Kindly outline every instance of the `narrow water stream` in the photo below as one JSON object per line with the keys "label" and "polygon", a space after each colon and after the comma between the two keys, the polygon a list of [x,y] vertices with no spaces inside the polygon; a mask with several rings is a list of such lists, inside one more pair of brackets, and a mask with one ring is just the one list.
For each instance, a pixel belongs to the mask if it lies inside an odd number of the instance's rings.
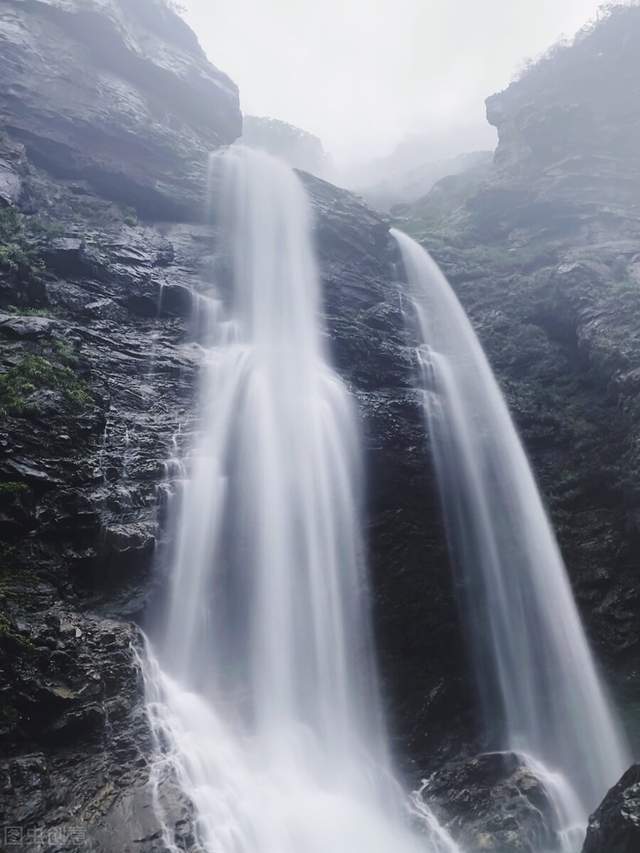
{"label": "narrow water stream", "polygon": [[428,430],[452,556],[464,590],[463,605],[483,708],[486,730],[494,748],[519,752],[544,783],[555,805],[560,848],[568,853],[580,850],[588,817],[631,761],[600,679],[577,611],[563,561],[527,459],[503,397],[476,334],[444,275],[422,247],[402,232],[395,231],[413,298],[421,340],[417,354]]}

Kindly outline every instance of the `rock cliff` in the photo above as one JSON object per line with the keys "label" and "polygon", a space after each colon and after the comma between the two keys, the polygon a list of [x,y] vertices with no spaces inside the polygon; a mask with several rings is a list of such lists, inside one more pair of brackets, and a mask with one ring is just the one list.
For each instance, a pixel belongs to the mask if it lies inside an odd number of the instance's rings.
{"label": "rock cliff", "polygon": [[152,219],[193,219],[200,207],[209,150],[235,140],[241,133],[237,86],[208,62],[193,33],[163,0],[2,0],[0,35],[0,119],[7,134],[24,145],[30,161],[58,178],[85,180],[102,196],[129,205]]}
{"label": "rock cliff", "polygon": [[[147,602],[162,579],[152,568],[163,535],[162,496],[171,474],[163,463],[190,429],[199,356],[193,325],[194,307],[202,297],[226,298],[225,279],[215,256],[216,228],[203,217],[208,152],[239,137],[241,123],[235,86],[206,60],[190,30],[159,0],[0,0],[0,536],[4,558],[0,566],[3,788],[0,824],[48,832],[52,850],[111,849],[149,851],[163,849],[146,786],[150,746],[136,655]],[[640,530],[638,453],[640,258],[634,148],[621,143],[608,157],[606,144],[576,155],[580,133],[544,145],[530,130],[551,108],[572,122],[567,103],[588,111],[590,86],[565,90],[549,69],[538,93],[532,72],[488,105],[501,137],[495,164],[444,180],[424,199],[403,211],[401,225],[421,237],[448,272],[478,329],[507,393],[545,493],[594,644],[630,709],[638,702],[635,552]],[[472,691],[433,481],[426,473],[422,412],[412,385],[414,362],[404,323],[387,223],[351,195],[311,176],[303,176],[315,210],[315,228],[332,353],[360,406],[368,467],[368,526],[375,629],[392,730],[405,768],[413,780],[453,756],[476,749]],[[579,78],[581,64],[640,29],[640,11],[615,13],[561,56],[567,80]],[[625,48],[623,63],[603,65],[613,87],[626,84],[638,58]],[[169,807],[190,849],[189,805],[168,791]],[[480,792],[515,788],[507,777],[481,780]],[[455,764],[441,785],[477,772],[472,764]],[[599,127],[605,120],[605,97],[591,119]]]}
{"label": "rock cliff", "polygon": [[618,784],[611,789],[598,809],[590,819],[583,853],[634,853],[640,846],[640,766],[636,764],[627,771]]}

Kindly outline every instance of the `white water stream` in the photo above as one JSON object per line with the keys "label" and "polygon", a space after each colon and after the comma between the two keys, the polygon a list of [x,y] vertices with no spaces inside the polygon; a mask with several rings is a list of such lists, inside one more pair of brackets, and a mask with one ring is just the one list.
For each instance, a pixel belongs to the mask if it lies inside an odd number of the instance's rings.
{"label": "white water stream", "polygon": [[[226,311],[197,300],[196,326],[205,328],[199,426],[181,468],[186,475],[181,498],[175,502],[177,542],[171,564],[167,611],[153,635],[144,666],[149,711],[158,751],[153,777],[158,786],[168,770],[195,808],[199,849],[213,853],[456,853],[457,849],[426,808],[418,830],[411,822],[405,796],[393,775],[379,703],[369,629],[366,570],[360,532],[360,452],[358,431],[350,395],[329,364],[319,312],[320,288],[312,246],[309,204],[301,183],[290,169],[261,153],[234,148],[211,162],[223,174],[219,219],[233,284],[233,304]],[[163,813],[159,795],[156,805],[169,849],[176,850],[170,816]]]}
{"label": "white water stream", "polygon": [[503,397],[472,326],[442,272],[422,247],[402,232],[394,231],[415,303],[422,341],[418,351],[427,424],[452,556],[465,591],[463,603],[487,727],[496,747],[522,753],[535,773],[543,779],[556,808],[562,850],[579,851],[588,816],[631,762],[596,670],[559,550],[528,462]]}

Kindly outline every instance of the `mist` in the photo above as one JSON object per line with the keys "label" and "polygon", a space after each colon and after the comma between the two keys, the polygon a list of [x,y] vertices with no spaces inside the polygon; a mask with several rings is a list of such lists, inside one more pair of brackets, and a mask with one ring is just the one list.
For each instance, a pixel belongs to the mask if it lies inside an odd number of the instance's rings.
{"label": "mist", "polygon": [[186,0],[186,15],[212,62],[229,74],[240,86],[242,110],[247,114],[269,116],[284,120],[319,136],[339,172],[359,178],[353,167],[389,155],[398,144],[412,137],[427,137],[433,146],[433,158],[495,147],[495,130],[486,123],[483,99],[506,86],[528,59],[533,59],[562,37],[570,37],[597,13],[598,0],[522,0],[518,3],[428,0],[328,0],[321,4],[304,0]]}

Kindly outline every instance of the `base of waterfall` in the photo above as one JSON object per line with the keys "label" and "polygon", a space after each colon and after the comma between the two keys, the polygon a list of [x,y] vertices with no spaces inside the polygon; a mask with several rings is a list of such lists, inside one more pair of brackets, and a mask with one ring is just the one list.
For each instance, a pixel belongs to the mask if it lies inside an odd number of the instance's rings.
{"label": "base of waterfall", "polygon": [[[570,853],[580,850],[589,813],[630,762],[628,747],[587,640],[559,548],[532,471],[504,397],[472,325],[449,282],[426,250],[403,232],[393,230],[406,276],[412,311],[407,321],[416,335],[416,380],[423,397],[425,424],[439,494],[479,698],[484,739],[509,746],[524,757],[524,767],[541,781],[552,809],[539,829],[533,812],[533,839],[527,847],[512,848],[537,853],[550,849]],[[507,849],[485,844],[481,849]]]}
{"label": "base of waterfall", "polygon": [[564,777],[527,755],[513,751],[484,752],[468,758],[460,758],[447,763],[425,780],[419,792],[420,798],[428,803],[432,811],[465,853],[481,853],[488,850],[504,853],[580,853],[585,834],[586,818],[580,810],[576,795]]}
{"label": "base of waterfall", "polygon": [[[148,718],[155,746],[149,770],[153,809],[168,853],[309,853],[463,853],[425,803],[405,798],[386,768],[377,767],[363,759],[357,765],[345,763],[337,774],[324,760],[323,746],[306,726],[281,732],[283,750],[274,755],[273,740],[267,745],[227,717],[229,709],[217,709],[201,696],[182,688],[179,683],[162,670],[149,645],[139,660],[145,684]],[[379,794],[387,787],[389,796],[384,801]]]}

